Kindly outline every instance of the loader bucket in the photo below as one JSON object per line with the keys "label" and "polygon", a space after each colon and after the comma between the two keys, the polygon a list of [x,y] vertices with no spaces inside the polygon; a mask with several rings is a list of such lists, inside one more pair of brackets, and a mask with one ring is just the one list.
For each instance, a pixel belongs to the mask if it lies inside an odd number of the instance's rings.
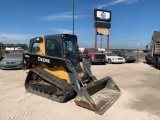
{"label": "loader bucket", "polygon": [[100,80],[96,80],[98,81],[91,83],[86,86],[82,87],[80,92],[77,95],[74,101],[79,106],[95,111],[95,113],[102,115],[103,114],[109,109],[112,104],[114,104],[119,97],[120,97],[121,93],[120,89],[118,87],[112,79],[113,78],[107,77],[104,78]]}

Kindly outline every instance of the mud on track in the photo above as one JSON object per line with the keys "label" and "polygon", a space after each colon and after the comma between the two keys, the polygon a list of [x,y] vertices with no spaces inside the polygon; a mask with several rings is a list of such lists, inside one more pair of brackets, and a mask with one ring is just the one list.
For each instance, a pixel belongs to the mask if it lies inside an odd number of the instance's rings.
{"label": "mud on track", "polygon": [[113,79],[122,91],[122,95],[112,107],[102,115],[98,115],[93,112],[83,108],[76,106],[73,100],[66,103],[58,103],[42,97],[31,94],[26,92],[24,88],[24,82],[26,75],[26,71],[20,70],[0,70],[0,120],[60,120],[108,120],[152,120],[160,120],[160,77],[160,70],[155,69],[150,65],[149,65],[142,62],[138,63],[118,64],[95,65],[92,65],[92,71],[95,76],[99,79],[104,77],[109,76]]}

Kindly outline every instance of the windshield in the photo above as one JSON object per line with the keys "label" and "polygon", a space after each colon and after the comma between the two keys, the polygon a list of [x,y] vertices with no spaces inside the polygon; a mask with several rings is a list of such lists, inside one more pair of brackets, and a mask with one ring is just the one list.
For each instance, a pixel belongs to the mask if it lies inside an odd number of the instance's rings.
{"label": "windshield", "polygon": [[118,56],[114,53],[106,53],[108,57],[109,56]]}
{"label": "windshield", "polygon": [[61,55],[61,46],[58,42],[58,41],[52,38],[46,38],[46,54],[50,56],[59,57],[61,57],[62,53]]}
{"label": "windshield", "polygon": [[101,52],[97,49],[89,49],[86,51],[91,52]]}
{"label": "windshield", "polygon": [[64,49],[64,57],[69,58],[67,59],[72,59],[76,58],[76,57],[78,54],[78,48],[77,50],[78,46],[77,48],[77,43],[75,39],[73,38],[66,38],[63,43]]}
{"label": "windshield", "polygon": [[10,54],[5,58],[22,58],[22,54]]}

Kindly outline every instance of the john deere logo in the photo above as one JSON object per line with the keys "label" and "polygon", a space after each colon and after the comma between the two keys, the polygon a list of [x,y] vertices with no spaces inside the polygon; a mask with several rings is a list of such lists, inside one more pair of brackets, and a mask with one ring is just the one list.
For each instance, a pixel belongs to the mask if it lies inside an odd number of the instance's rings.
{"label": "john deere logo", "polygon": [[49,59],[38,57],[38,61],[45,62],[46,63],[50,63],[50,59]]}
{"label": "john deere logo", "polygon": [[106,16],[106,15],[103,11],[101,14],[102,19],[103,18],[107,17]]}

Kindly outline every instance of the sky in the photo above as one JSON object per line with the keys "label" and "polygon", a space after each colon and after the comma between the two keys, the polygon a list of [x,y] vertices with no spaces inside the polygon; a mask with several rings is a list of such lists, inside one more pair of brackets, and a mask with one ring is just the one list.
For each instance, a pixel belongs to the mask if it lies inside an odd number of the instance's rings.
{"label": "sky", "polygon": [[[99,9],[111,11],[111,28],[109,29],[110,41],[109,48],[116,49],[145,49],[145,46],[150,43],[151,38],[154,31],[160,31],[160,13],[159,15],[160,7],[160,0],[74,0],[74,33],[78,38],[78,43],[79,47],[94,47],[95,28],[94,27],[94,9]],[[13,44],[22,43],[29,44],[29,40],[34,37],[42,36],[46,35],[66,33],[71,34],[73,33],[72,28],[73,28],[72,23],[72,4],[73,0],[0,0],[0,42],[7,44]],[[107,37],[104,34],[102,37],[102,47],[106,48]],[[97,47],[100,47],[100,43],[101,39],[100,34],[97,39]]]}

